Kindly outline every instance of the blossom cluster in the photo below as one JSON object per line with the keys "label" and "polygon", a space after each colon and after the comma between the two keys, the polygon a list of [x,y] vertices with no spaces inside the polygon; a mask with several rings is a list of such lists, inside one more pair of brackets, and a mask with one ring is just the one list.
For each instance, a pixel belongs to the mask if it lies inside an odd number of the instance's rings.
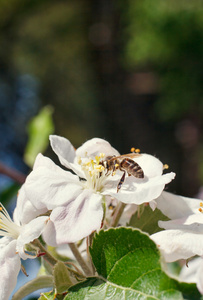
{"label": "blossom cluster", "polygon": [[[168,262],[174,261],[182,258],[187,259],[195,255],[202,256],[203,252],[202,242],[203,218],[201,211],[201,201],[173,195],[164,191],[165,185],[171,182],[175,176],[174,172],[163,173],[165,167],[160,160],[153,156],[144,153],[127,156],[123,156],[106,141],[99,138],[94,138],[86,142],[76,150],[69,140],[53,134],[50,138],[50,143],[62,166],[57,165],[50,159],[41,154],[37,156],[32,170],[19,192],[12,220],[2,204],[0,211],[0,235],[4,237],[0,239],[0,278],[1,282],[0,289],[0,299],[7,300],[15,286],[21,266],[21,259],[34,258],[42,255],[35,242],[41,235],[44,242],[53,247],[74,243],[82,240],[102,228],[106,228],[117,225],[114,218],[116,209],[120,203],[123,204],[123,213],[118,224],[126,225],[132,215],[142,204],[149,205],[153,211],[156,207],[172,220],[159,223],[159,227],[166,229],[150,236],[157,244]],[[132,159],[135,164],[131,165],[143,171],[144,176],[140,178],[126,167],[123,163],[132,163]],[[197,282],[199,290],[203,293],[203,284],[199,275]],[[202,262],[201,271],[203,266]]]}

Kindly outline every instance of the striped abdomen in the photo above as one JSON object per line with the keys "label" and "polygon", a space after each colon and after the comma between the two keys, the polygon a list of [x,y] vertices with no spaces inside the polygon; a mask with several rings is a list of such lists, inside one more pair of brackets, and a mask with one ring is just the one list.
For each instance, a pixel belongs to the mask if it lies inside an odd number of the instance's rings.
{"label": "striped abdomen", "polygon": [[144,178],[144,173],[141,167],[133,160],[128,158],[124,158],[120,163],[120,170],[125,171],[130,175],[131,175],[138,178]]}

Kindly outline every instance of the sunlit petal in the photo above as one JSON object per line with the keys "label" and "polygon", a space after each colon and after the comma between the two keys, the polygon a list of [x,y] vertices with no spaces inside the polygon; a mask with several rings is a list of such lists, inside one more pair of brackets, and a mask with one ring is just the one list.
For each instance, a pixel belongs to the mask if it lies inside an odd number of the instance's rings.
{"label": "sunlit petal", "polygon": [[170,230],[165,230],[152,235],[151,237],[155,242],[158,246],[162,252],[167,262],[170,262],[175,261],[179,259],[186,259],[191,257],[195,255],[199,255],[202,256],[203,254],[203,234],[197,233],[195,231],[179,230],[172,229]]}
{"label": "sunlit petal", "polygon": [[62,165],[63,165],[67,168],[73,170],[78,176],[83,177],[84,175],[80,167],[77,163],[78,162],[74,163],[74,160],[76,156],[76,154],[75,150],[73,146],[68,139],[56,135],[52,135],[51,134],[50,139],[51,146],[53,150],[57,155]]}
{"label": "sunlit petal", "polygon": [[78,177],[67,171],[65,171],[55,165],[55,171],[51,168],[43,167],[39,167],[32,171],[26,180],[25,187],[24,185],[26,195],[27,197],[37,209],[43,209],[46,207],[48,210],[61,205],[64,205],[76,197],[81,193],[82,187]]}
{"label": "sunlit petal", "polygon": [[86,142],[76,150],[76,156],[85,157],[89,157],[93,158],[101,153],[104,153],[106,157],[107,156],[111,156],[116,155],[114,156],[120,155],[118,151],[111,146],[110,143],[103,139],[99,138],[94,138],[92,139],[91,139]]}

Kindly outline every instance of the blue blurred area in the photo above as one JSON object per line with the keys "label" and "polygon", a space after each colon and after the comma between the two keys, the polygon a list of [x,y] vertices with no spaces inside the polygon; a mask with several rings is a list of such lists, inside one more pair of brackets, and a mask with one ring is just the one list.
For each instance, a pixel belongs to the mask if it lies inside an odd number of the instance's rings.
{"label": "blue blurred area", "polygon": [[[25,174],[28,172],[28,168],[23,161],[23,154],[27,139],[26,126],[31,117],[38,113],[40,106],[40,100],[38,96],[39,92],[39,83],[35,77],[28,74],[24,74],[15,78],[12,82],[5,79],[4,75],[0,76],[0,139],[1,143],[0,152],[0,161],[4,163],[7,166],[17,170]],[[3,175],[0,175],[0,191],[8,186],[13,181]]]}
{"label": "blue blurred area", "polygon": [[[0,139],[1,143],[0,150],[0,162],[7,167],[17,170],[26,175],[30,169],[26,165],[23,160],[24,149],[27,141],[27,137],[26,126],[31,117],[37,114],[40,107],[39,90],[40,85],[38,81],[35,77],[25,73],[24,75],[18,76],[13,82],[7,81],[5,76],[0,76]],[[19,273],[18,282],[15,291],[26,282],[36,276],[39,268],[39,262],[36,260],[29,260],[22,263],[26,266],[26,270],[29,275],[28,279],[22,272]],[[13,186],[14,183],[12,179],[4,175],[0,175],[0,195]],[[9,203],[4,203],[11,216],[15,207],[16,196],[14,193],[14,196],[9,198]],[[35,296],[40,294],[38,292]]]}

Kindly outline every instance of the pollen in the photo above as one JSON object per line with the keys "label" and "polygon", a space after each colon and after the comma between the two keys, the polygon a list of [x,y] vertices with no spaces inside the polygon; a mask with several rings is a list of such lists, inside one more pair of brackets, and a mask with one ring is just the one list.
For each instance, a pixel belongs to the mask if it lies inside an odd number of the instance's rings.
{"label": "pollen", "polygon": [[100,158],[100,156],[96,156],[95,159],[97,164],[99,164],[101,156]]}
{"label": "pollen", "polygon": [[163,170],[168,169],[169,169],[169,165],[168,164],[164,164],[163,166]]}
{"label": "pollen", "polygon": [[198,210],[200,210],[198,211],[202,213],[203,211],[203,207],[202,209],[203,205],[203,202],[200,202],[199,205],[200,206]]}
{"label": "pollen", "polygon": [[131,150],[132,153],[140,153],[140,149],[138,148],[136,148],[132,147]]}

